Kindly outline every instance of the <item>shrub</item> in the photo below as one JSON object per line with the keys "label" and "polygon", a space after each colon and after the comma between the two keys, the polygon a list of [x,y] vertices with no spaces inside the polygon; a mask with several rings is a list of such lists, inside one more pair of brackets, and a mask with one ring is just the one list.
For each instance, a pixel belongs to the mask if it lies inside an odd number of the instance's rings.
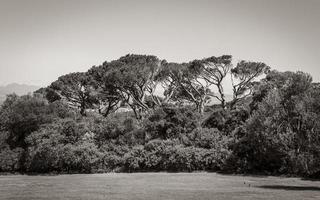
{"label": "shrub", "polygon": [[140,171],[144,169],[145,169],[145,151],[143,147],[144,146],[135,146],[126,154],[124,156],[124,165],[125,169],[129,171],[129,172],[134,170],[135,171]]}
{"label": "shrub", "polygon": [[5,148],[0,150],[0,171],[5,172],[12,172],[21,170],[22,166],[21,165],[21,160],[24,153],[24,150],[21,148],[9,149],[9,147]]}
{"label": "shrub", "polygon": [[43,173],[55,171],[58,172],[76,172],[89,173],[99,168],[101,161],[102,155],[94,144],[85,142],[76,145],[68,144],[59,144],[55,146],[44,143],[40,144],[35,148],[30,148],[29,151],[27,165],[27,170],[30,172],[39,172]]}
{"label": "shrub", "polygon": [[87,173],[97,168],[101,162],[102,155],[94,143],[89,140],[85,139],[85,134],[87,130],[84,123],[76,123],[69,119],[61,120],[49,125],[44,126],[38,131],[34,132],[26,139],[28,146],[28,155],[26,164],[28,172],[48,172],[52,171],[63,172],[83,172]]}
{"label": "shrub", "polygon": [[151,140],[144,146],[136,146],[124,156],[124,163],[126,171],[161,171],[165,170],[170,171],[189,171],[187,172],[198,170],[221,170],[223,167],[226,159],[230,153],[230,151],[223,149],[207,149],[194,147],[192,146],[186,147],[182,145],[177,141],[167,140]]}
{"label": "shrub", "polygon": [[220,150],[221,149],[228,149],[228,146],[231,140],[231,138],[230,138],[221,132],[217,129],[213,128],[210,129],[206,128],[198,128],[189,133],[188,136],[189,142],[194,146],[201,148],[212,149]]}
{"label": "shrub", "polygon": [[174,145],[178,144],[178,142],[177,141],[169,140],[163,140],[155,139],[157,140],[152,140],[147,143],[144,148],[146,152],[145,159],[145,165],[148,170],[156,171],[167,170],[169,169],[168,162],[169,156],[173,153],[174,149]]}
{"label": "shrub", "polygon": [[159,138],[160,139],[170,139],[179,138],[187,133],[191,132],[191,131],[200,126],[201,116],[197,113],[190,109],[186,107],[179,108],[171,107],[164,107],[156,110],[143,122],[144,130],[145,130],[147,139],[150,140]]}
{"label": "shrub", "polygon": [[60,158],[59,161],[59,165],[63,171],[69,172],[73,172],[90,173],[98,169],[101,163],[101,161],[102,155],[94,144],[85,142],[77,145],[73,145],[69,144],[65,145],[61,148],[58,149],[58,153]]}
{"label": "shrub", "polygon": [[226,159],[230,153],[228,150],[219,151],[214,149],[207,149],[192,147],[175,146],[174,150],[168,160],[168,170],[173,171],[185,171],[206,170],[210,170],[217,171],[222,169],[224,165]]}
{"label": "shrub", "polygon": [[44,99],[37,97],[27,95],[19,97],[15,95],[9,95],[6,100],[3,104],[0,114],[1,126],[9,133],[8,142],[11,147],[20,147],[24,148],[26,145],[24,140],[28,135],[34,131],[38,130],[42,124],[48,123],[52,121],[53,116],[49,109],[48,104]]}
{"label": "shrub", "polygon": [[102,151],[103,156],[102,160],[103,162],[103,166],[102,168],[107,171],[121,171],[123,167],[124,159],[124,155],[130,151],[129,147],[125,145],[121,145],[116,143],[112,141],[110,141],[106,143],[101,147],[100,148],[101,153]]}
{"label": "shrub", "polygon": [[95,141],[98,146],[102,146],[106,143],[111,140],[117,140],[118,142],[127,143],[137,144],[141,143],[141,140],[144,140],[144,133],[143,135],[141,131],[139,131],[139,126],[137,120],[133,118],[129,117],[125,117],[121,115],[119,116],[115,114],[111,115],[107,118],[97,118],[96,120],[92,122],[91,129],[95,136],[94,137]]}

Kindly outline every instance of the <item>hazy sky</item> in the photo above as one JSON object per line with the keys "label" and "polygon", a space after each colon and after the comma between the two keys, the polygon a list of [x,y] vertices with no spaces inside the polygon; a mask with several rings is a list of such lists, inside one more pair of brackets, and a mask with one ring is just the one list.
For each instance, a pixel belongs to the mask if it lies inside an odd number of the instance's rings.
{"label": "hazy sky", "polygon": [[320,81],[320,66],[318,60],[320,56],[320,0],[263,0],[179,1],[167,0],[129,1],[65,0],[19,0],[0,0],[0,84],[5,84],[13,82],[44,86],[66,73],[78,71],[85,71],[94,65],[98,65],[107,60],[112,60],[129,53],[144,54],[152,54],[169,61],[181,62],[211,56],[219,56],[223,54],[232,54],[236,60],[242,59],[265,62],[273,68],[281,71],[288,70],[300,70],[311,73],[316,81]]}

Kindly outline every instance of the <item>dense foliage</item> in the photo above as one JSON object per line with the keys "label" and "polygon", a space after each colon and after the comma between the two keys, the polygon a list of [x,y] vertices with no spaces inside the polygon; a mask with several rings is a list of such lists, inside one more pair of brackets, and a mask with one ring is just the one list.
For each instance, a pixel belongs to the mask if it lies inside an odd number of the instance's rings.
{"label": "dense foliage", "polygon": [[[289,174],[305,176],[320,176],[320,84],[312,82],[311,76],[302,72],[284,72],[272,71],[264,63],[241,61],[234,67],[231,56],[211,57],[184,63],[169,63],[154,56],[136,55],[127,55],[117,60],[106,62],[99,66],[94,66],[86,72],[66,74],[46,88],[40,89],[32,95],[18,96],[14,94],[8,96],[0,110],[0,172],[45,173],[87,173],[117,171],[133,172],[138,171],[194,171],[199,170],[244,173]],[[230,83],[233,90],[232,98],[228,99],[224,89],[226,83]]]}

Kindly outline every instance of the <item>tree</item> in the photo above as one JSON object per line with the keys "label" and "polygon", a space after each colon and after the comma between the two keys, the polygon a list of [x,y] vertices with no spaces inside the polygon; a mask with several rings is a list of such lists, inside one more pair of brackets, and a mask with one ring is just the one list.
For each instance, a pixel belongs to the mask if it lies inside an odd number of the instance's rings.
{"label": "tree", "polygon": [[52,89],[53,90],[57,93],[72,107],[76,107],[80,109],[81,116],[86,114],[86,109],[91,108],[92,108],[95,103],[97,103],[97,101],[95,97],[93,92],[92,87],[90,84],[90,78],[86,73],[82,73],[78,72],[79,73],[72,73],[59,77],[58,80],[54,82],[50,85],[48,90]]}
{"label": "tree", "polygon": [[[259,82],[253,90],[251,104],[250,102],[251,111],[258,109],[258,104],[263,101],[263,99],[267,96],[270,91],[277,89],[284,91],[284,87],[290,86],[288,85],[291,84],[293,79],[298,79],[297,76],[299,74],[304,74],[303,72],[299,72],[297,73],[288,71],[284,72],[280,72],[275,70],[271,70],[266,76],[266,77],[259,81]],[[312,81],[310,75],[305,75],[305,77],[306,81],[302,81],[307,85],[301,88],[303,89],[295,88],[298,89],[299,90],[295,91],[294,90],[296,89],[294,89],[290,92],[300,92],[302,93],[309,87]],[[289,94],[287,90],[287,97],[291,98],[290,97],[293,93]],[[300,80],[304,75],[299,78]],[[301,81],[297,81],[301,83]]]}
{"label": "tree", "polygon": [[[254,80],[261,75],[266,73],[269,71],[269,67],[263,63],[240,61],[234,69],[232,63],[232,56],[228,55],[224,55],[219,57],[214,57],[214,56],[200,60],[195,60],[191,62],[178,64],[179,63],[165,63],[165,66],[163,70],[160,74],[161,75],[160,79],[166,89],[165,92],[166,99],[172,99],[177,101],[182,100],[186,100],[195,104],[199,112],[203,113],[204,104],[212,97],[216,98],[221,103],[221,107],[225,110],[227,102],[226,103],[225,94],[223,86],[223,82],[228,75],[231,74],[233,89],[233,99],[229,104],[231,108],[239,101],[244,99],[252,94],[253,87],[255,84]],[[216,89],[218,94],[214,94],[213,85]]]}
{"label": "tree", "polygon": [[41,96],[46,98],[50,103],[61,100],[61,96],[53,89],[49,87],[45,87],[47,88],[41,88],[34,92],[34,94],[38,94],[41,95]]}
{"label": "tree", "polygon": [[307,175],[318,173],[320,160],[318,158],[320,151],[317,146],[320,144],[319,133],[320,127],[318,122],[320,116],[318,103],[320,91],[316,84],[312,84],[312,79],[310,75],[302,72],[285,72],[283,73],[274,71],[263,80],[263,84],[269,84],[266,94],[259,103],[257,101],[257,106],[243,126],[245,133],[244,137],[241,138],[234,151],[238,158],[245,162],[242,167],[246,170],[265,170],[271,172],[283,172]]}
{"label": "tree", "polygon": [[154,56],[142,55],[131,55],[127,55],[116,60],[105,64],[105,73],[103,79],[106,82],[111,82],[112,85],[121,96],[121,99],[127,103],[131,107],[135,114],[138,119],[141,119],[143,114],[150,109],[145,102],[146,93],[154,97],[154,92],[157,85],[157,82],[155,78],[161,66],[161,62],[158,58]]}
{"label": "tree", "polygon": [[108,62],[104,62],[101,66],[95,67],[95,66],[90,69],[87,73],[92,78],[91,80],[91,84],[95,90],[96,92],[96,97],[99,103],[99,108],[98,109],[101,114],[106,117],[112,112],[116,111],[118,108],[118,104],[122,101],[121,92],[114,84],[113,79],[104,76],[108,73],[108,70],[110,70],[110,66]]}
{"label": "tree", "polygon": [[240,61],[237,65],[236,67],[231,70],[231,77],[233,89],[233,99],[230,104],[231,109],[238,101],[239,101],[244,99],[252,94],[254,86],[258,83],[253,80],[264,74],[266,74],[270,71],[270,67],[265,64],[266,63],[256,62]]}
{"label": "tree", "polygon": [[45,99],[35,96],[31,96],[27,95],[19,97],[19,96],[13,94],[8,96],[1,109],[0,116],[0,126],[2,130],[8,131],[8,142],[11,147],[20,147],[25,148],[26,146],[24,139],[31,133],[39,128],[43,124],[51,122],[53,119],[55,114],[50,108],[47,101]]}
{"label": "tree", "polygon": [[203,64],[196,60],[189,63],[184,63],[180,64],[176,63],[166,63],[161,74],[161,78],[159,78],[163,84],[165,88],[164,96],[166,96],[165,101],[167,101],[170,99],[176,101],[187,101],[195,104],[196,108],[199,113],[203,113],[204,108],[204,104],[209,100],[209,95],[211,92],[210,88],[210,83],[204,82],[201,81],[201,76],[199,76],[199,69],[198,65]]}
{"label": "tree", "polygon": [[155,77],[157,81],[159,81],[164,89],[164,95],[165,97],[161,103],[164,104],[168,103],[171,98],[172,98],[178,84],[176,81],[180,80],[182,76],[181,68],[183,68],[183,66],[177,63],[166,63],[168,62],[164,60],[162,63],[163,67],[162,68],[159,72],[156,77]]}
{"label": "tree", "polygon": [[219,94],[219,95],[213,94],[215,93],[210,93],[210,97],[211,96],[215,98],[221,102],[221,106],[224,110],[226,103],[225,95],[223,87],[223,81],[226,77],[230,71],[232,67],[232,56],[228,55],[224,55],[219,57],[214,57],[214,56],[197,61],[194,63],[198,63],[195,65],[191,65],[191,69],[196,70],[198,71],[199,75],[199,76],[205,83],[208,87],[212,86],[212,85],[216,87]]}

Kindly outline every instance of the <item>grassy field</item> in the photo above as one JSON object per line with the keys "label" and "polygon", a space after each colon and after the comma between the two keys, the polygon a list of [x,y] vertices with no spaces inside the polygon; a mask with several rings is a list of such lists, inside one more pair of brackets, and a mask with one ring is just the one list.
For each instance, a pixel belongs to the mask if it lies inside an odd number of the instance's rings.
{"label": "grassy field", "polygon": [[226,200],[237,199],[241,200],[256,199],[271,199],[296,200],[320,199],[320,181],[307,181],[296,178],[262,177],[239,176],[223,175],[212,173],[146,173],[124,174],[119,174],[72,175],[46,176],[26,176],[22,175],[12,176],[0,176],[0,199],[3,200],[7,199],[14,200],[48,199],[52,200],[65,199],[79,199],[83,200],[96,199],[118,200],[123,199],[136,199],[151,200],[156,199],[171,200],[175,199],[180,200],[197,199]]}

